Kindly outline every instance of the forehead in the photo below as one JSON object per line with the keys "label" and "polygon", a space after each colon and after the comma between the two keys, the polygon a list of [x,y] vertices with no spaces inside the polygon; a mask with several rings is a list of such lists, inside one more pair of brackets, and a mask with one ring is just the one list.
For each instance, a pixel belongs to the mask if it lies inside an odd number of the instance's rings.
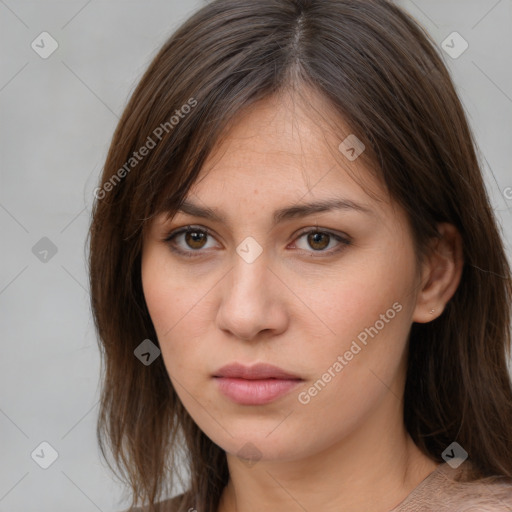
{"label": "forehead", "polygon": [[350,202],[372,210],[373,218],[382,226],[392,230],[400,227],[392,225],[407,223],[404,212],[392,201],[385,187],[376,176],[369,159],[358,158],[349,161],[339,148],[340,144],[350,133],[350,129],[321,96],[314,92],[305,96],[286,93],[272,96],[253,104],[233,119],[219,139],[203,165],[198,177],[188,191],[184,208],[177,211],[174,203],[164,204],[159,215],[146,225],[145,229],[165,223],[170,218],[183,213],[233,226],[259,219],[270,226],[276,224],[280,215],[285,220],[302,216],[296,212],[306,205],[317,204],[308,211],[313,213],[325,211],[321,203],[346,203],[335,209],[353,217],[359,208],[344,207]]}
{"label": "forehead", "polygon": [[340,117],[333,114],[332,109],[321,96],[315,93],[300,94],[282,93],[267,98],[252,105],[236,118],[225,131],[204,164],[196,182],[189,192],[214,198],[227,193],[249,194],[249,197],[259,194],[266,194],[269,199],[297,199],[307,194],[310,198],[336,194],[351,195],[354,200],[367,201],[377,199],[386,203],[389,199],[385,189],[363,158],[349,159],[339,146],[349,136],[350,142],[354,136]]}
{"label": "forehead", "polygon": [[249,106],[232,120],[204,165],[205,172],[209,171],[218,159],[225,157],[235,161],[241,150],[245,153],[255,153],[255,157],[272,163],[277,155],[289,156],[291,160],[315,158],[326,159],[328,153],[339,152],[338,147],[341,138],[351,131],[342,120],[333,115],[324,99],[316,93],[302,91],[297,93],[285,92],[268,97]]}

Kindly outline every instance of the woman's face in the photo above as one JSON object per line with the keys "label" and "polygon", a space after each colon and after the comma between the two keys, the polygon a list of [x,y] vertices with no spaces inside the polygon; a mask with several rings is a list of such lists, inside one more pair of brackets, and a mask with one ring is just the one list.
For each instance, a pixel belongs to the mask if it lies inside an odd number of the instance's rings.
{"label": "woman's face", "polygon": [[[341,442],[347,447],[363,434],[370,450],[381,442],[383,430],[403,424],[400,398],[403,392],[408,332],[415,318],[419,279],[411,234],[403,211],[390,203],[382,187],[363,166],[361,159],[349,160],[337,148],[342,141],[321,128],[285,96],[266,100],[240,118],[202,169],[201,175],[186,199],[196,210],[185,208],[172,218],[156,217],[144,241],[142,265],[143,291],[170,379],[185,408],[203,432],[229,453],[262,460],[294,460],[320,453]],[[275,365],[292,378],[277,373],[231,374],[219,369],[234,363],[248,367],[261,363]],[[348,168],[377,193],[381,199],[372,198],[347,173]],[[191,224],[191,233],[180,233],[168,242],[163,239]],[[305,206],[338,201],[340,207],[320,208]],[[215,213],[216,217],[205,217],[201,212]]]}

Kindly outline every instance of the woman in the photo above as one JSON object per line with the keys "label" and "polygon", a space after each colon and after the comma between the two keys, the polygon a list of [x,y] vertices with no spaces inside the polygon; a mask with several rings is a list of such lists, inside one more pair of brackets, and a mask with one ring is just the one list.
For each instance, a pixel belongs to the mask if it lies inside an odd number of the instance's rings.
{"label": "woman", "polygon": [[[234,512],[289,510],[400,512],[423,510],[512,510],[512,388],[507,366],[510,349],[511,274],[499,232],[486,192],[467,120],[448,73],[428,35],[403,10],[383,0],[215,0],[192,16],[165,44],[138,85],[115,132],[96,197],[90,233],[90,276],[92,305],[105,367],[97,437],[104,456],[107,444],[132,491],[132,510]],[[177,478],[187,490],[175,499],[163,499]]]}

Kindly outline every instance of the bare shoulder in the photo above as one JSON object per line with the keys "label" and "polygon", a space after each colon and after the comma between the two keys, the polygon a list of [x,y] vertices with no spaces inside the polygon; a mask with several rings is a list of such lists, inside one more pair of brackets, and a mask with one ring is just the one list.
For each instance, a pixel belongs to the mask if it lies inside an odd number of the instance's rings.
{"label": "bare shoulder", "polygon": [[[195,512],[193,508],[187,505],[188,502],[187,495],[184,493],[169,499],[159,502],[155,506],[155,512]],[[149,512],[149,507],[132,507],[132,508],[121,511],[122,512]]]}

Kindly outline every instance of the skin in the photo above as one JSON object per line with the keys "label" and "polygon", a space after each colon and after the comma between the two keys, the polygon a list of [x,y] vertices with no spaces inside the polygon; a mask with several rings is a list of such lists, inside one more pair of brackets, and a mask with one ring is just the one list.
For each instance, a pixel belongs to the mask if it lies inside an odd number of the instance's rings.
{"label": "skin", "polygon": [[[404,212],[395,204],[359,158],[350,163],[337,149],[342,139],[317,122],[292,94],[284,94],[260,102],[237,119],[205,164],[187,199],[198,205],[211,207],[225,217],[225,223],[179,213],[173,217],[157,216],[150,225],[143,243],[142,279],[145,298],[157,334],[167,372],[184,406],[202,431],[226,451],[230,474],[218,511],[241,512],[300,510],[387,512],[400,503],[438,465],[418,450],[403,426],[403,405],[408,335],[413,322],[428,322],[439,316],[457,288],[462,270],[461,238],[451,224],[438,225],[442,237],[421,268],[417,267],[411,231]],[[301,386],[267,405],[238,405],[220,393],[212,376],[221,366],[236,361],[248,365],[259,362],[271,363],[304,379]],[[298,400],[299,392],[308,390],[350,347],[364,329],[375,324],[397,302],[403,307],[306,405]],[[334,197],[349,199],[372,210],[370,214],[352,210],[329,210],[271,225],[273,212],[280,208]],[[179,234],[174,240],[175,246],[198,256],[191,258],[172,252],[170,242],[163,241],[169,233],[187,225],[210,229],[207,241],[196,243]],[[253,237],[264,251],[249,265],[235,250],[247,236]],[[332,236],[308,243],[307,228],[349,237],[351,244],[343,245]],[[332,114],[321,98],[311,91],[309,98],[326,118]],[[236,456],[247,441],[253,446],[254,460],[248,461]],[[357,184],[347,170],[363,181]]]}

